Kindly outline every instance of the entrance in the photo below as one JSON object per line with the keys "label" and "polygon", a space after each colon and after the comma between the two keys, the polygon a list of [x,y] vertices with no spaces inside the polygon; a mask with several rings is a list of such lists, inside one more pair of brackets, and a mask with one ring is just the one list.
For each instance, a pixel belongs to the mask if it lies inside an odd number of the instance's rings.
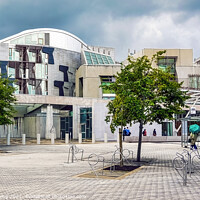
{"label": "entrance", "polygon": [[92,139],[92,108],[90,107],[88,108],[80,108],[80,122],[81,128],[82,138],[85,139]]}
{"label": "entrance", "polygon": [[69,138],[70,140],[73,139],[73,114],[71,110],[69,113],[69,116],[65,117],[61,117],[60,120],[60,124],[61,130],[60,128],[61,132],[61,139],[65,139],[65,135],[66,133],[69,134]]}

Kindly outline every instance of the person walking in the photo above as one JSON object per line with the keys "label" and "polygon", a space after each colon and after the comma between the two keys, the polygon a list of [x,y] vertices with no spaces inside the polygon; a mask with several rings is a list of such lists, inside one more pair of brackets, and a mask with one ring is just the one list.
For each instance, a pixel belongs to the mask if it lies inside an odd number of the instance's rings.
{"label": "person walking", "polygon": [[191,133],[190,136],[189,142],[190,140],[191,149],[197,149],[196,143],[198,135],[198,134]]}
{"label": "person walking", "polygon": [[131,135],[131,133],[128,127],[127,127],[126,131],[126,135],[129,136]]}
{"label": "person walking", "polygon": [[156,129],[154,129],[153,132],[153,136],[156,136]]}
{"label": "person walking", "polygon": [[142,134],[144,135],[142,136],[147,136],[147,132],[145,128]]}
{"label": "person walking", "polygon": [[124,141],[126,134],[127,136],[127,131],[125,127],[124,126],[123,133],[123,141]]}

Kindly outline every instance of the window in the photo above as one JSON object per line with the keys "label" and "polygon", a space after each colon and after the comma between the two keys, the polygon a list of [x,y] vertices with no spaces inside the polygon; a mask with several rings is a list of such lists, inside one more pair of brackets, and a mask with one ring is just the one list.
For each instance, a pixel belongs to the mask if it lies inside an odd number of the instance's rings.
{"label": "window", "polygon": [[48,91],[48,81],[46,79],[45,84],[45,90]]}
{"label": "window", "polygon": [[88,139],[92,138],[92,108],[90,107],[86,108],[80,108],[80,117],[81,131],[83,139]]}
{"label": "window", "polygon": [[193,75],[189,75],[189,88],[194,89],[200,89],[200,75],[195,74]]}
{"label": "window", "polygon": [[95,52],[84,51],[86,60],[86,63],[89,65],[97,65],[110,64],[114,64],[114,62],[111,57],[112,56],[107,56],[102,54],[94,53]]}
{"label": "window", "polygon": [[48,75],[48,64],[45,64],[45,75]]}
{"label": "window", "polygon": [[[112,76],[103,76],[99,77],[101,78],[101,84],[104,85],[109,85],[113,83],[114,81],[115,83],[115,78]],[[114,91],[113,91],[106,89],[102,89],[103,96],[109,96],[105,94],[114,94]]]}
{"label": "window", "polygon": [[43,38],[38,38],[38,43],[39,45],[43,45]]}
{"label": "window", "polygon": [[162,122],[162,136],[172,136],[173,134],[173,123],[171,122]]}
{"label": "window", "polygon": [[158,61],[158,67],[163,70],[164,70],[164,71],[168,69],[166,68],[169,68],[171,73],[174,74],[175,74],[176,62],[176,58],[171,57],[168,57],[164,58],[159,58]]}
{"label": "window", "polygon": [[9,56],[12,56],[12,48],[9,48]]}

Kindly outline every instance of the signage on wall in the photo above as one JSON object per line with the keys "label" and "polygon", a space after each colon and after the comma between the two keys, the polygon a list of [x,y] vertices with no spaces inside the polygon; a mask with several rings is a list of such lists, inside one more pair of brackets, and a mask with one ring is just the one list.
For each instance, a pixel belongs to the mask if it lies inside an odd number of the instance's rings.
{"label": "signage on wall", "polygon": [[192,115],[196,115],[196,108],[194,107],[190,107],[190,114]]}

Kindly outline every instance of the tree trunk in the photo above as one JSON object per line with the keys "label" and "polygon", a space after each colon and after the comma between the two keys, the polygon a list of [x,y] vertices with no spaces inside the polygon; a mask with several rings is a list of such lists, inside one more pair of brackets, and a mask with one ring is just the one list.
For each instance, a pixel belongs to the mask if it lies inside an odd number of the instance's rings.
{"label": "tree trunk", "polygon": [[139,138],[138,143],[137,158],[137,162],[140,162],[141,152],[142,137],[143,122],[141,119],[139,129]]}
{"label": "tree trunk", "polygon": [[122,128],[123,127],[119,128],[119,141],[120,155],[120,167],[124,166],[123,165],[123,161],[122,154],[123,150],[122,143]]}

